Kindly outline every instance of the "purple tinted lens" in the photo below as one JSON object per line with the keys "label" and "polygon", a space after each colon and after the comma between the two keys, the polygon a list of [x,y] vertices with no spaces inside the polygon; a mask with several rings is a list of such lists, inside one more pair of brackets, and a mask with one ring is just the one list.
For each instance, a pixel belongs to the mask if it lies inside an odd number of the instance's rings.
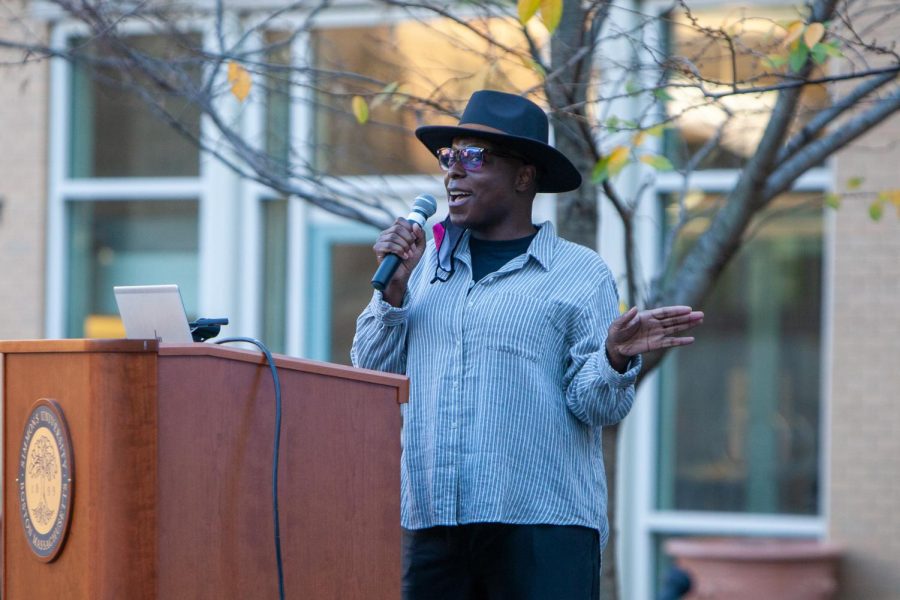
{"label": "purple tinted lens", "polygon": [[465,170],[470,171],[481,169],[483,162],[484,149],[479,147],[465,147],[458,150],[459,159],[461,162]]}
{"label": "purple tinted lens", "polygon": [[448,148],[442,148],[438,150],[436,154],[440,165],[443,169],[448,170],[454,166],[459,160],[465,170],[472,171],[480,169],[483,163],[484,148],[470,146],[458,149]]}

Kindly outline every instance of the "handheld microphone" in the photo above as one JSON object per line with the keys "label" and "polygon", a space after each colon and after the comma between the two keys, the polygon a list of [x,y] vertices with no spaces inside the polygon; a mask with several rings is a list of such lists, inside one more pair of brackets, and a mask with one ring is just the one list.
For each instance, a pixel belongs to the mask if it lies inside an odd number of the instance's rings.
{"label": "handheld microphone", "polygon": [[[437,209],[437,203],[433,196],[426,194],[420,194],[414,201],[411,211],[406,218],[409,222],[419,225],[423,229],[425,223],[428,218],[434,215]],[[392,253],[385,256],[375,273],[371,282],[373,288],[379,291],[383,291],[392,277],[399,265],[401,261],[400,257]]]}

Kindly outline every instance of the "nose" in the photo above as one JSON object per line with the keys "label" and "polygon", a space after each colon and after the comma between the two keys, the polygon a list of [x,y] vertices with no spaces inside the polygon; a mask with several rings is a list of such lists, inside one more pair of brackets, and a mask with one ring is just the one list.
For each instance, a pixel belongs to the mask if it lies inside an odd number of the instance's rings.
{"label": "nose", "polygon": [[446,172],[448,178],[452,178],[452,179],[464,177],[466,174],[466,172],[462,165],[460,160],[457,159],[452,165]]}

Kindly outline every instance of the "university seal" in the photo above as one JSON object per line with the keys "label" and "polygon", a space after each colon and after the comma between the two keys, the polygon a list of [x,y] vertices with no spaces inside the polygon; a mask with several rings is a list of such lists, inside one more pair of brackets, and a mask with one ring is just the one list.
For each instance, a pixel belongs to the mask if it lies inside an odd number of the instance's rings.
{"label": "university seal", "polygon": [[64,542],[70,518],[73,487],[73,470],[71,444],[68,430],[62,411],[55,401],[41,398],[35,402],[26,421],[19,454],[17,483],[20,514],[27,542],[38,559],[48,562],[56,558]]}

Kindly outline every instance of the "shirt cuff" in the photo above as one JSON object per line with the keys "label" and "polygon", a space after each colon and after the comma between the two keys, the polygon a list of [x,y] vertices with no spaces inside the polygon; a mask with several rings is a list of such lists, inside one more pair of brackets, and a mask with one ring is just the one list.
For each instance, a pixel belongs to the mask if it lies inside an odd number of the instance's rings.
{"label": "shirt cuff", "polygon": [[604,346],[602,350],[597,353],[599,355],[598,360],[601,373],[604,379],[610,383],[613,387],[620,388],[624,388],[634,384],[642,366],[642,360],[641,355],[632,356],[624,373],[618,372],[610,363]]}
{"label": "shirt cuff", "polygon": [[383,299],[382,292],[376,290],[374,293],[369,305],[369,309],[374,316],[385,325],[389,326],[402,324],[406,321],[408,310],[408,293],[404,298],[402,307],[394,307]]}

